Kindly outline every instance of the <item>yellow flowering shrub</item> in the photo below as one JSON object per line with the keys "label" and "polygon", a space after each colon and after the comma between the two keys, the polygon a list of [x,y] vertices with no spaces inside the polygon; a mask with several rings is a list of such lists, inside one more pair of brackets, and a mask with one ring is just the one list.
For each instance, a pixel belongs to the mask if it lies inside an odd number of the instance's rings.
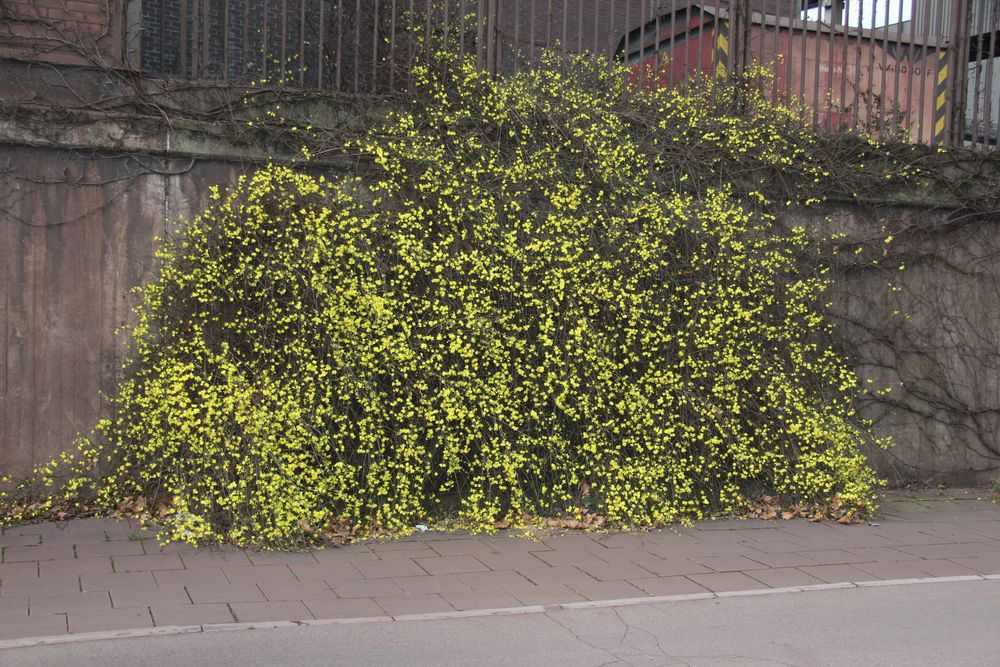
{"label": "yellow flowering shrub", "polygon": [[[819,300],[828,283],[818,259],[804,272],[800,260],[810,247],[803,230],[778,234],[764,193],[721,181],[713,162],[748,153],[763,168],[822,163],[801,148],[809,133],[790,111],[756,99],[756,109],[725,116],[716,100],[720,90],[626,92],[623,73],[581,58],[567,63],[550,58],[538,70],[496,80],[478,72],[468,60],[442,53],[441,62],[419,69],[418,103],[396,113],[357,146],[375,165],[363,177],[331,178],[273,165],[246,177],[161,246],[161,273],[143,290],[128,377],[114,400],[114,413],[79,457],[81,469],[97,468],[91,487],[98,505],[110,508],[138,495],[163,508],[158,517],[175,539],[290,545],[320,535],[333,524],[401,532],[449,506],[471,527],[572,512],[582,501],[615,523],[648,526],[742,509],[753,496],[770,492],[790,503],[842,505],[862,515],[871,509],[877,481],[859,447],[872,439],[857,423],[851,405],[855,379],[847,364],[821,342],[829,332]],[[704,165],[672,158],[680,154],[710,156]]]}

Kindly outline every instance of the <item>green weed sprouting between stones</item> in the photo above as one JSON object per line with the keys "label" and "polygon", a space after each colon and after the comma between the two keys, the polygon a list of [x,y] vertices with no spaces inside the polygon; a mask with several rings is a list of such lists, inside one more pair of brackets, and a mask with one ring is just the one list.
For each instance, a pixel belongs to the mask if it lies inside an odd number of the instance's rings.
{"label": "green weed sprouting between stones", "polygon": [[[676,90],[628,91],[623,72],[581,57],[565,62],[549,55],[538,69],[499,79],[481,74],[469,60],[443,53],[433,65],[417,67],[419,102],[393,115],[358,144],[375,165],[364,177],[332,177],[273,165],[244,178],[159,247],[160,274],[145,287],[131,335],[135,345],[109,417],[74,451],[39,469],[26,486],[45,493],[30,506],[12,490],[0,499],[9,520],[29,518],[76,499],[110,510],[141,495],[171,539],[291,546],[316,540],[336,526],[353,525],[357,535],[406,531],[454,500],[461,522],[472,528],[578,512],[583,504],[618,524],[649,526],[741,509],[762,492],[802,505],[836,504],[848,517],[871,512],[879,482],[862,454],[863,445],[888,444],[869,435],[851,408],[857,380],[844,360],[822,342],[831,333],[823,312],[827,273],[802,229],[778,233],[764,179],[794,172],[803,184],[822,180],[828,166],[796,109],[752,96],[735,112],[728,86],[713,80]],[[807,187],[795,201],[814,199]]]}

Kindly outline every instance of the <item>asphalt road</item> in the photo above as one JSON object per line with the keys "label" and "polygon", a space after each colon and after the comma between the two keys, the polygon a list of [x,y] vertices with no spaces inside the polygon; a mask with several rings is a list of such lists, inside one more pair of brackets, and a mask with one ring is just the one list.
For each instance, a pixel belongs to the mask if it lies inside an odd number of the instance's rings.
{"label": "asphalt road", "polygon": [[494,617],[249,630],[86,642],[0,651],[0,664],[6,667],[110,665],[258,666],[292,665],[462,665],[569,665],[573,667],[620,665],[790,665],[816,667],[827,665],[1000,665],[1000,580],[855,588]]}

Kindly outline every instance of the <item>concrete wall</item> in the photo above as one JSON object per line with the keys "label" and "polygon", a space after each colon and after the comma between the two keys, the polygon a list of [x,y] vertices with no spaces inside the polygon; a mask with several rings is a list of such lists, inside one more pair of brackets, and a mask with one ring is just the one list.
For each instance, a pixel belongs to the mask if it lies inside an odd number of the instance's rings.
{"label": "concrete wall", "polygon": [[129,291],[149,277],[153,268],[154,236],[165,234],[169,223],[198,211],[205,205],[209,185],[230,183],[243,168],[236,162],[166,160],[140,155],[103,156],[99,154],[22,146],[0,145],[0,456],[0,470],[20,474],[71,445],[76,433],[90,431],[104,406],[102,396],[114,393],[124,352],[124,340],[114,331],[127,321],[136,296]]}
{"label": "concrete wall", "polygon": [[[125,347],[115,330],[127,321],[136,296],[129,290],[151,276],[155,236],[164,234],[170,222],[196,213],[205,205],[209,185],[230,183],[248,167],[239,162],[185,157],[166,159],[137,153],[103,156],[99,153],[9,145],[0,146],[0,403],[0,470],[18,473],[70,446],[75,435],[92,427],[105,408],[100,395],[114,393]],[[844,234],[831,300],[841,336],[836,343],[856,359],[861,381],[872,389],[894,387],[885,397],[869,392],[858,406],[880,431],[896,438],[894,450],[872,453],[878,468],[895,482],[983,483],[1000,476],[1000,219],[986,217],[955,220],[952,213],[919,208],[832,205],[826,210],[791,213],[786,222]]]}
{"label": "concrete wall", "polygon": [[790,220],[830,233],[843,234],[831,295],[831,313],[838,327],[838,345],[855,360],[862,383],[868,391],[858,405],[862,415],[873,420],[876,430],[894,437],[896,447],[871,454],[878,467],[891,481],[961,484],[989,483],[1000,477],[1000,218],[995,215],[980,215],[923,207],[888,206],[884,208],[832,205],[823,211],[789,215]]}

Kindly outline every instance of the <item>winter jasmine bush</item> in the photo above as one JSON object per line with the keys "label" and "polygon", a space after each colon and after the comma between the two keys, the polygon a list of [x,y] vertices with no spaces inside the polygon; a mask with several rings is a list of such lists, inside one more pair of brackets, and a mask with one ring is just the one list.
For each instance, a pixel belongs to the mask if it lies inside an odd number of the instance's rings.
{"label": "winter jasmine bush", "polygon": [[810,184],[827,169],[797,111],[753,97],[734,110],[730,90],[716,81],[674,91],[627,91],[623,72],[583,58],[566,62],[550,57],[537,70],[495,80],[477,71],[470,61],[446,53],[418,71],[418,103],[393,115],[358,144],[375,165],[364,177],[331,178],[273,165],[243,179],[160,247],[160,274],[143,290],[127,377],[114,400],[114,415],[64,463],[77,472],[68,485],[55,485],[50,465],[32,483],[49,489],[47,499],[28,510],[7,496],[8,515],[16,518],[80,496],[108,509],[142,496],[172,538],[286,546],[307,542],[348,524],[359,534],[405,530],[454,500],[460,520],[474,529],[578,511],[582,501],[612,522],[643,527],[741,509],[763,492],[802,506],[834,505],[848,518],[871,511],[877,482],[859,447],[872,441],[852,412],[855,376],[823,341],[829,333],[821,302],[828,280],[802,229],[777,233],[767,184],[787,171]]}

